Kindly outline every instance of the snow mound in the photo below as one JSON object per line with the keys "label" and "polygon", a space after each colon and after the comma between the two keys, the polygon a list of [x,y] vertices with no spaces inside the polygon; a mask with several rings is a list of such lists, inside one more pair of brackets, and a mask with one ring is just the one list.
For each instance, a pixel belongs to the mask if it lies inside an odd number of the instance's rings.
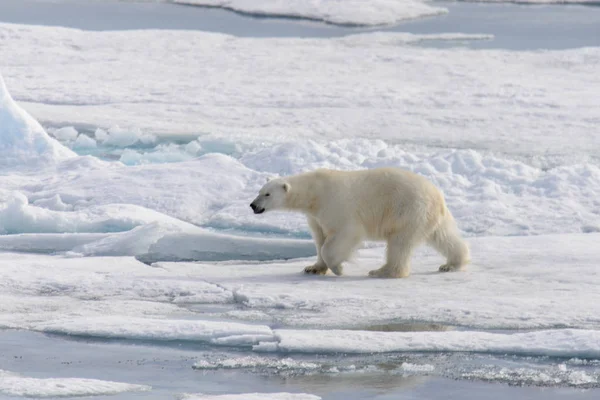
{"label": "snow mound", "polygon": [[287,393],[283,392],[281,393],[250,393],[236,394],[216,395],[194,394],[186,394],[181,397],[184,400],[320,400],[321,397],[314,395],[307,394]]}
{"label": "snow mound", "polygon": [[73,152],[49,136],[38,122],[12,99],[1,75],[0,76],[0,167],[10,167],[53,162],[76,156]]}
{"label": "snow mound", "polygon": [[[19,192],[15,192],[4,204],[0,204],[0,234],[36,233],[92,233],[128,231],[140,225],[157,222],[167,225],[177,226],[183,228],[193,226],[161,213],[138,206],[129,204],[114,204],[99,206],[95,206],[76,211],[58,211],[29,204],[27,196]],[[68,208],[54,196],[50,201],[37,204],[59,208]]]}
{"label": "snow mound", "polygon": [[24,377],[4,370],[0,370],[0,393],[11,396],[33,397],[38,398],[73,397],[108,395],[113,395],[126,392],[141,391],[147,391],[152,390],[150,386],[116,382],[92,379],[70,378],[38,378]]}
{"label": "snow mound", "polygon": [[392,24],[405,20],[448,13],[447,9],[429,5],[417,0],[371,0],[367,2],[360,0],[315,0],[311,1],[301,0],[278,1],[274,0],[172,0],[174,3],[210,7],[218,7],[249,15],[291,18],[297,18],[321,21],[333,24],[359,26],[371,26]]}

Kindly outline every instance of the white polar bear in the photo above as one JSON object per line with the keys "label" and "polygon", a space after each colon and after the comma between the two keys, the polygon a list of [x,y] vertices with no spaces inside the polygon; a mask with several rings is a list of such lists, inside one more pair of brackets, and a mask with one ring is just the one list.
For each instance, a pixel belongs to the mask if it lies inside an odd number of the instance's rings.
{"label": "white polar bear", "polygon": [[418,174],[396,168],[378,168],[369,170],[353,171],[340,171],[323,169],[268,181],[260,190],[258,195],[250,205],[255,214],[280,209],[297,211],[306,214],[317,250],[317,263],[304,269],[305,273],[325,274],[329,268],[336,275],[342,275],[342,262],[346,261],[364,240],[387,241],[387,262],[379,269],[370,271],[369,275],[375,277],[402,278],[410,275],[410,258],[413,251],[421,243],[426,242],[447,258],[447,262],[439,268],[440,272],[459,270],[470,261],[469,248],[459,235],[453,216],[446,206],[443,195],[434,184]]}

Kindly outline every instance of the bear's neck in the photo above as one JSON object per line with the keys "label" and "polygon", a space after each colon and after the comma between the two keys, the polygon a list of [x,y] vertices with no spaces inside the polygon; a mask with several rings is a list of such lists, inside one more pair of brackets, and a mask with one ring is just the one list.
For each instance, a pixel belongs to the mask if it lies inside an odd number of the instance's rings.
{"label": "bear's neck", "polygon": [[293,187],[286,199],[285,208],[291,210],[297,211],[313,215],[317,212],[317,196],[310,193],[295,192]]}
{"label": "bear's neck", "polygon": [[320,183],[318,179],[316,181],[312,173],[308,173],[288,178],[288,182],[291,184],[291,188],[286,197],[285,208],[291,210],[302,212],[313,216],[317,211],[318,205],[317,187]]}

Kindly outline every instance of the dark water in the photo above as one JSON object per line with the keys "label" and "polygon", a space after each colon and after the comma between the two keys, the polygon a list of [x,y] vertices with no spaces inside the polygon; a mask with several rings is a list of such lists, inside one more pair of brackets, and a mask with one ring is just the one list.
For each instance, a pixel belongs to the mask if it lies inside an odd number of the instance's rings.
{"label": "dark water", "polygon": [[[409,21],[390,27],[369,29],[338,26],[294,18],[277,19],[273,18],[251,17],[220,9],[187,6],[155,2],[122,2],[111,0],[0,0],[0,22],[60,26],[91,30],[169,29],[201,30],[250,37],[332,37],[376,30],[407,32],[422,34],[443,33],[482,33],[495,35],[493,40],[466,42],[468,46],[479,48],[532,49],[560,49],[587,46],[600,46],[600,7],[577,5],[544,5],[494,4],[438,1],[434,3],[449,9],[449,14]],[[442,46],[457,45],[457,43],[435,42],[426,45]]]}
{"label": "dark water", "polygon": [[[149,392],[134,392],[93,398],[118,400],[131,399],[161,400],[177,398],[182,393],[224,394],[258,392],[287,392],[316,394],[325,400],[466,399],[556,400],[567,398],[573,400],[590,400],[600,398],[600,389],[585,390],[569,388],[544,388],[512,386],[504,383],[489,383],[436,376],[394,374],[394,369],[404,361],[419,362],[420,358],[412,359],[402,356],[383,356],[379,361],[370,356],[348,357],[343,360],[333,357],[312,358],[290,355],[300,360],[337,365],[344,364],[373,364],[377,368],[354,373],[322,374],[308,374],[298,371],[231,369],[218,369],[198,370],[191,367],[200,360],[223,359],[248,355],[242,352],[212,349],[204,345],[168,342],[105,341],[97,339],[76,338],[15,330],[0,330],[0,369],[36,378],[48,378],[71,377],[97,379],[148,385],[154,388]],[[475,363],[459,355],[455,357],[428,355],[424,362],[434,362],[437,357],[457,370],[462,362]],[[506,360],[483,358],[474,362],[481,363],[510,363]],[[12,398],[0,392],[0,399]]]}

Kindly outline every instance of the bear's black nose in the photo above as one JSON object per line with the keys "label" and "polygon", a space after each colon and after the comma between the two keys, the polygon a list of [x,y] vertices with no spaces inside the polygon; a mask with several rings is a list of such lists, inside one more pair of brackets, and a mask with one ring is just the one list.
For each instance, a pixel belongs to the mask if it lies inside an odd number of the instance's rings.
{"label": "bear's black nose", "polygon": [[254,203],[251,203],[250,206],[251,207],[253,211],[255,211],[257,207]]}

